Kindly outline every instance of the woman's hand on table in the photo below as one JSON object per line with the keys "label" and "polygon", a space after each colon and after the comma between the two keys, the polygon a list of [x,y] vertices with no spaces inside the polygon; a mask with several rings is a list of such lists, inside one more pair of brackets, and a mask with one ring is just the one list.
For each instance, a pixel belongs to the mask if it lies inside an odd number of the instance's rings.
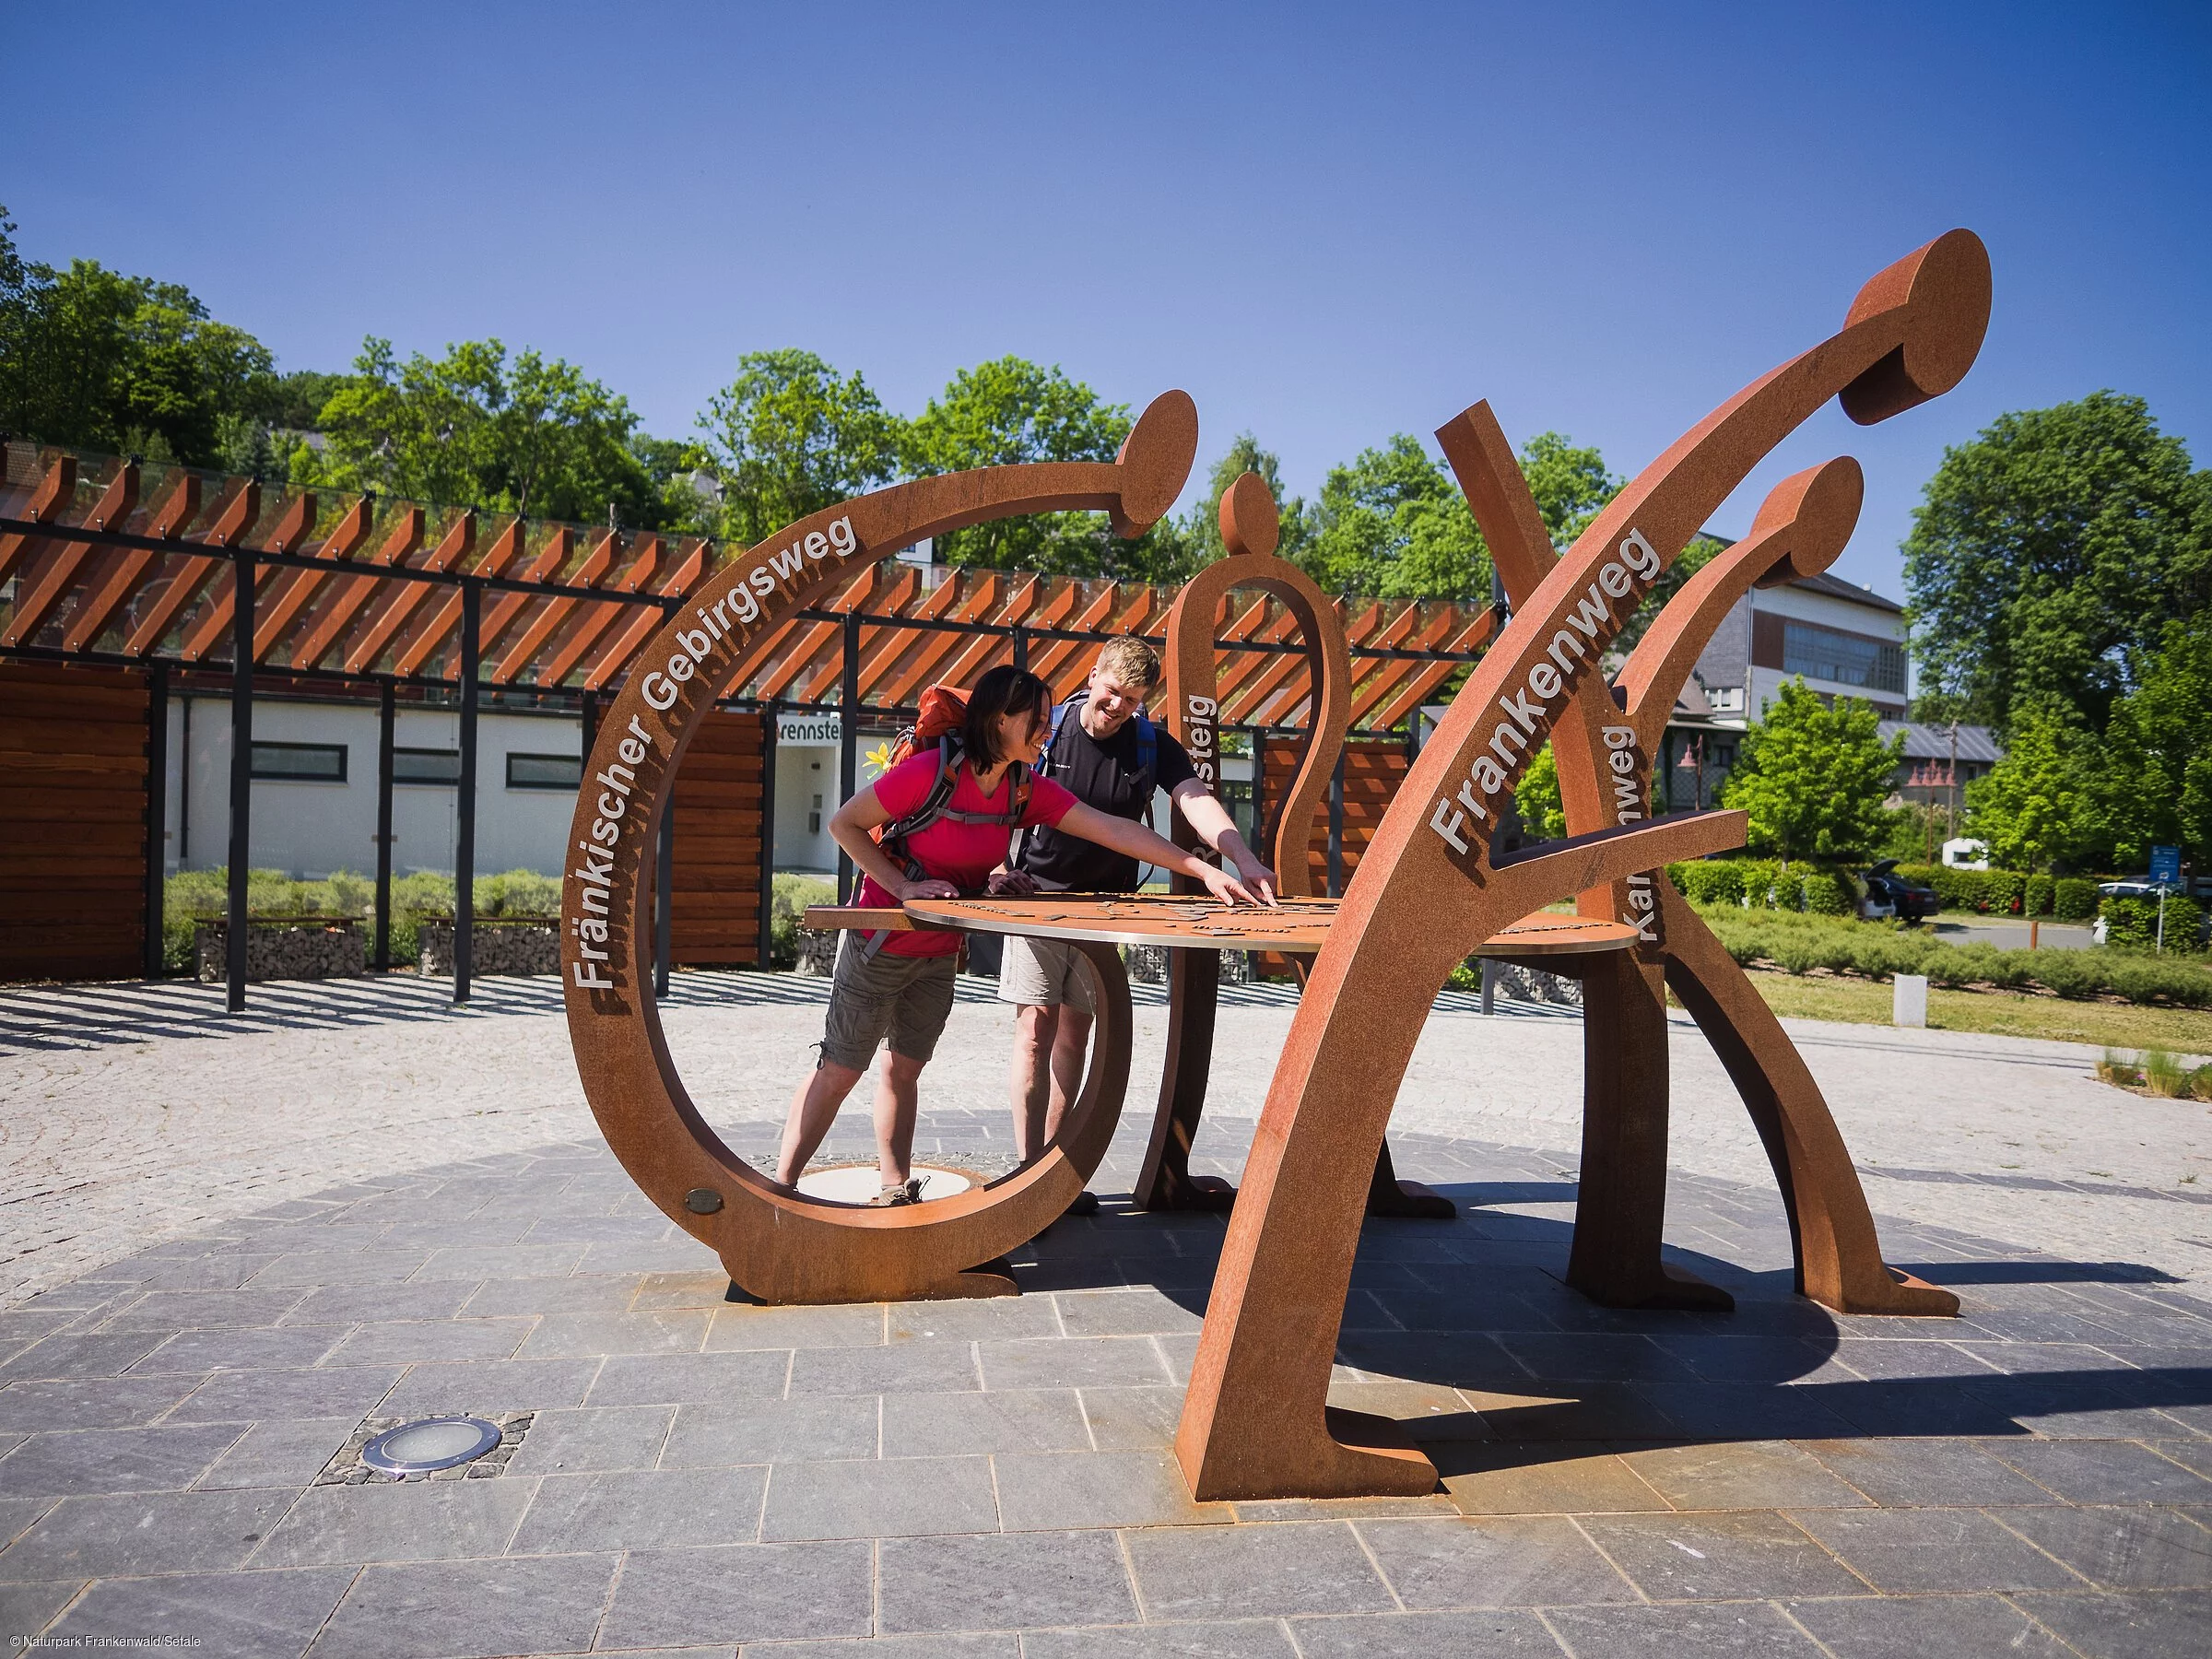
{"label": "woman's hand on table", "polygon": [[1032,896],[1041,890],[1037,879],[1028,872],[1019,870],[1000,870],[992,872],[986,884],[986,892],[993,896]]}
{"label": "woman's hand on table", "polygon": [[959,897],[959,889],[953,883],[938,878],[924,878],[917,880],[900,881],[893,889],[900,901],[933,899],[952,899]]}

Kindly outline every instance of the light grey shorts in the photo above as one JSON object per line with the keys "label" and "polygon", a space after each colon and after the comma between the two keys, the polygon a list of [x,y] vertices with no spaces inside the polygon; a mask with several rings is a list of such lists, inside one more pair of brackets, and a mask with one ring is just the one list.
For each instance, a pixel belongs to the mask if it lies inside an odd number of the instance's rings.
{"label": "light grey shorts", "polygon": [[924,1064],[930,1059],[954,1004],[957,956],[897,956],[885,949],[866,959],[864,935],[847,932],[836,961],[821,1052],[823,1061],[864,1072],[872,1063],[877,1049],[888,1036],[891,1053]]}
{"label": "light grey shorts", "polygon": [[1076,946],[1063,941],[1011,935],[1004,939],[998,999],[1019,1006],[1066,1006],[1085,1013],[1096,1012],[1091,989]]}

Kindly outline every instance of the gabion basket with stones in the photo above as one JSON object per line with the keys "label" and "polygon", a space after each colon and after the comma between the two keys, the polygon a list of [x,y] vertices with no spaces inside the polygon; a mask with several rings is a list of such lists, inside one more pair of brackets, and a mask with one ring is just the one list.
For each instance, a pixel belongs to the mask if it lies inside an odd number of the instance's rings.
{"label": "gabion basket with stones", "polygon": [[1499,963],[1493,965],[1495,993],[1511,1000],[1579,1007],[1583,1003],[1582,987],[1577,981],[1513,964]]}
{"label": "gabion basket with stones", "polygon": [[[308,980],[361,976],[367,972],[364,942],[357,921],[349,917],[312,917],[294,919],[250,919],[246,937],[248,980]],[[220,983],[228,975],[228,920],[211,919],[194,924],[195,973],[201,983]]]}
{"label": "gabion basket with stones", "polygon": [[[1154,984],[1165,983],[1169,976],[1170,955],[1168,947],[1125,946],[1123,952],[1128,975],[1133,982]],[[1250,979],[1248,953],[1241,950],[1224,950],[1219,953],[1218,984],[1244,984]]]}
{"label": "gabion basket with stones", "polygon": [[[472,973],[477,976],[556,974],[560,971],[558,925],[554,921],[495,922],[478,917],[472,928]],[[449,919],[424,922],[419,929],[421,974],[450,977],[453,971],[453,923]]]}

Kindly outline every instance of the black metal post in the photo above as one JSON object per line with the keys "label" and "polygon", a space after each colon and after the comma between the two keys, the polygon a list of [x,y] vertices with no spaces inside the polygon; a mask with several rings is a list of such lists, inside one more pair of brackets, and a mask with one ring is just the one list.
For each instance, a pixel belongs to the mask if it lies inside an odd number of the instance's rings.
{"label": "black metal post", "polygon": [[673,857],[675,832],[675,803],[672,797],[663,811],[656,843],[654,874],[655,877],[653,945],[654,948],[653,984],[655,997],[665,997],[668,994],[672,947]]}
{"label": "black metal post", "polygon": [[1015,625],[1011,631],[1013,665],[1018,670],[1026,671],[1029,667],[1030,650],[1028,630],[1019,625]]}
{"label": "black metal post", "polygon": [[380,690],[375,845],[376,849],[374,965],[379,972],[390,971],[390,943],[394,746],[395,738],[395,686],[387,678]]}
{"label": "black metal post", "polygon": [[192,802],[191,786],[194,759],[192,735],[192,710],[194,700],[188,693],[182,698],[179,820],[179,865],[182,872],[190,857],[190,817]]}
{"label": "black metal post", "polygon": [[586,689],[581,696],[581,761],[588,762],[595,744],[599,712],[597,693]]}
{"label": "black metal post", "polygon": [[766,971],[772,968],[772,910],[776,817],[775,787],[778,759],[778,713],[772,701],[763,708],[761,780],[758,902],[758,943],[757,970]]}
{"label": "black metal post", "polygon": [[455,861],[455,910],[453,941],[454,1004],[465,1004],[470,994],[473,956],[473,898],[475,853],[475,818],[477,768],[477,724],[481,589],[474,581],[464,581],[460,666],[460,775],[458,785]]}
{"label": "black metal post", "polygon": [[241,548],[233,554],[233,668],[227,926],[227,1011],[243,1013],[246,1004],[253,711],[255,563],[252,551]]}
{"label": "black metal post", "polygon": [[[858,749],[860,706],[860,617],[850,611],[843,616],[841,718],[840,804],[857,794]],[[840,848],[838,891],[841,903],[850,902],[855,887],[855,869],[851,858]]]}
{"label": "black metal post", "polygon": [[147,757],[146,865],[144,904],[145,927],[143,970],[147,980],[159,979],[164,968],[164,913],[166,859],[166,775],[168,758],[168,665],[157,662],[149,667]]}
{"label": "black metal post", "polygon": [[1332,775],[1328,809],[1327,870],[1330,897],[1341,898],[1345,885],[1343,849],[1345,757],[1341,749]]}

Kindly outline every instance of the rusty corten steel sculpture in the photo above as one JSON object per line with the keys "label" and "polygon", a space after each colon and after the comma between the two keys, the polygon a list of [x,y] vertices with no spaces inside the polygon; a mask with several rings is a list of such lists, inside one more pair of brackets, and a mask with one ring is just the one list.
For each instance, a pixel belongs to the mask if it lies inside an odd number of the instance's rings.
{"label": "rusty corten steel sculpture", "polygon": [[[1505,571],[1534,576],[1512,621],[1447,712],[1377,831],[1315,968],[1273,1078],[1213,1289],[1175,1445],[1186,1479],[1199,1500],[1417,1493],[1434,1489],[1435,1470],[1390,1421],[1328,1409],[1325,1396],[1372,1163],[1434,992],[1467,951],[1544,902],[1605,887],[1618,913],[1667,925],[1666,975],[1717,1041],[1771,1149],[1796,1222],[1806,1292],[1842,1308],[1939,1313],[1933,1290],[1900,1281],[1883,1265],[1848,1156],[1802,1064],[1747,982],[1720,973],[1724,958],[1651,871],[1741,841],[1740,813],[1628,819],[1643,797],[1564,841],[1510,855],[1492,852],[1491,832],[1535,749],[1552,737],[1587,825],[1602,777],[1641,769],[1650,740],[1622,766],[1599,762],[1613,713],[1599,661],[1668,564],[1756,463],[1832,396],[1862,425],[1885,419],[1956,386],[1977,357],[1991,304],[1987,253],[1971,232],[1952,231],[1897,263],[1863,287],[1840,333],[1757,381],[1702,421],[1621,491],[1563,557],[1554,558],[1526,495],[1504,487],[1511,458],[1465,465],[1494,424],[1478,409],[1441,434]],[[1663,617],[1639,675],[1619,687],[1633,719],[1661,720],[1670,678],[1700,633],[1695,619],[1735,581],[1804,555],[1812,569],[1855,509],[1853,477],[1832,464],[1778,489],[1746,555],[1698,587],[1681,621]],[[1623,1166],[1612,1181],[1632,1196],[1647,1188],[1665,1149],[1647,1143],[1655,1104],[1663,1135],[1665,1097],[1616,1059],[1609,1118],[1594,1148]],[[1605,1020],[1630,1016],[1611,1047],[1665,1062],[1665,1027],[1651,967],[1591,977],[1600,997],[1584,1017],[1593,1046],[1605,1041]],[[1649,1251],[1657,1276],[1655,1227],[1612,1243]]]}
{"label": "rusty corten steel sculpture", "polygon": [[1108,511],[1118,534],[1135,535],[1166,513],[1182,489],[1196,450],[1196,413],[1187,394],[1171,391],[1147,407],[1113,463],[1051,463],[995,467],[914,480],[816,512],[766,540],[688,596],[646,647],[600,726],[573,821],[574,861],[563,882],[563,987],[571,1036],[586,1096],[613,1152],[660,1209],[719,1254],[734,1283],[764,1300],[827,1302],[999,1294],[1014,1288],[1006,1276],[982,1267],[1037,1233],[1067,1207],[1103,1157],[1125,1087],[1129,1038],[1121,963],[1111,948],[1085,947],[1100,1017],[1091,1062],[1066,1132],[1041,1158],[1003,1180],[923,1206],[875,1210],[803,1197],[761,1176],[724,1145],[687,1096],[668,1052],[652,992],[643,881],[683,748],[724,688],[745,675],[784,619],[849,581],[853,570],[922,539],[994,519],[1050,511]]}
{"label": "rusty corten steel sculpture", "polygon": [[[1297,626],[1312,688],[1300,759],[1272,830],[1271,858],[1281,894],[1292,899],[1313,896],[1309,850],[1351,717],[1351,672],[1344,629],[1335,606],[1308,573],[1276,555],[1280,529],[1277,505],[1264,478],[1247,471],[1224,491],[1218,512],[1226,556],[1200,571],[1178,594],[1167,622],[1163,701],[1169,728],[1188,751],[1199,779],[1212,790],[1218,779],[1219,698],[1215,635],[1218,613],[1231,589],[1261,591],[1280,601]],[[1169,959],[1170,1013],[1161,1088],[1149,1144],[1132,1196],[1137,1208],[1228,1211],[1237,1194],[1219,1177],[1191,1174],[1187,1165],[1207,1090],[1218,1010],[1219,948],[1176,948]],[[1369,1213],[1428,1218],[1451,1218],[1456,1206],[1423,1185],[1396,1181],[1386,1143],[1379,1152]],[[1188,823],[1178,817],[1171,830],[1179,845],[1199,844]],[[1197,893],[1197,884],[1179,876],[1171,884],[1178,893]],[[1302,983],[1309,963],[1294,958]]]}

